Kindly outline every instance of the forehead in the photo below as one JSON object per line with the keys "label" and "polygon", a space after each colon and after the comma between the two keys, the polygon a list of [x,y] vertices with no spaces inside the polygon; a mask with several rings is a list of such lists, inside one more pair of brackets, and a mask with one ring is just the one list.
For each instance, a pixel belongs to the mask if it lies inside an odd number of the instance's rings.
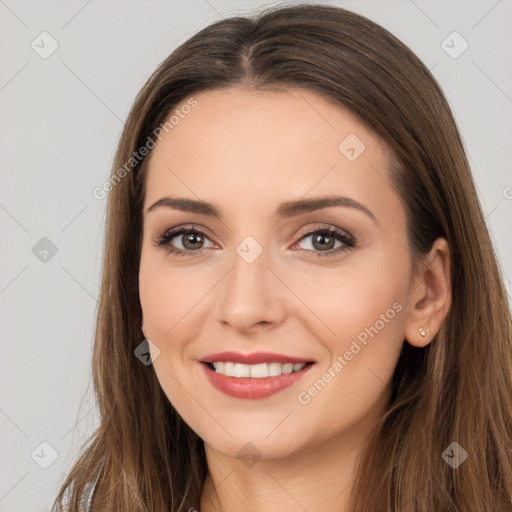
{"label": "forehead", "polygon": [[239,88],[203,91],[192,96],[196,102],[194,108],[179,110],[189,99],[176,106],[172,113],[182,113],[173,119],[180,119],[161,139],[153,150],[148,165],[146,204],[166,194],[206,197],[213,197],[228,204],[259,196],[266,201],[303,197],[307,194],[343,193],[357,200],[377,201],[388,193],[394,195],[389,179],[388,165],[389,153],[385,145],[347,110],[314,92],[302,89],[289,89],[277,91],[257,91]]}

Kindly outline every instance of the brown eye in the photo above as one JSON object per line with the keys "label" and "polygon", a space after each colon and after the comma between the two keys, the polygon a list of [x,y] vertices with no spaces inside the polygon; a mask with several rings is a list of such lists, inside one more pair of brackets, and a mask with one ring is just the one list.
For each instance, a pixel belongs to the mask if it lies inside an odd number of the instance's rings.
{"label": "brown eye", "polygon": [[311,242],[307,245],[311,246],[303,250],[315,256],[331,256],[336,255],[355,246],[355,238],[347,232],[336,228],[321,228],[309,232],[302,235],[299,242],[310,238]]}
{"label": "brown eye", "polygon": [[205,240],[209,240],[206,234],[197,228],[188,228],[176,228],[167,231],[155,240],[155,244],[160,247],[165,247],[169,253],[175,254],[183,256],[198,254],[204,247]]}
{"label": "brown eye", "polygon": [[204,238],[202,234],[195,232],[190,232],[190,233],[178,235],[182,237],[182,244],[185,249],[192,250],[201,249],[200,245],[204,243]]}
{"label": "brown eye", "polygon": [[312,236],[312,244],[315,249],[322,250],[328,250],[334,248],[336,240],[332,235],[328,235],[321,233]]}

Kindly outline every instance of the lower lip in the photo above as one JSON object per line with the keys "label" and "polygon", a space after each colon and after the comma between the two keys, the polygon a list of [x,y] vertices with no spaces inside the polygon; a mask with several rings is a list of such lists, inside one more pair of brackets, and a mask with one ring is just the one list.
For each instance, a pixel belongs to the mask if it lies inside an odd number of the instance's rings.
{"label": "lower lip", "polygon": [[307,365],[300,371],[273,377],[259,378],[247,378],[229,377],[216,372],[208,367],[205,363],[200,363],[206,373],[206,375],[213,387],[229,396],[236,398],[253,400],[266,398],[292,386],[304,377],[309,371],[314,364]]}

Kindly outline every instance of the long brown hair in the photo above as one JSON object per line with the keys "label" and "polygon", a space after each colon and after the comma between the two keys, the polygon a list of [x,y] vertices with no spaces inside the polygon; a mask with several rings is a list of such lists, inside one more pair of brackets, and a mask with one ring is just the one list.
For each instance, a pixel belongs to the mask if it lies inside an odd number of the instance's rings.
{"label": "long brown hair", "polygon": [[[143,339],[138,291],[138,273],[141,245],[145,158],[126,168],[126,164],[180,103],[200,91],[236,86],[264,88],[307,88],[349,109],[388,145],[395,158],[389,172],[407,213],[409,248],[414,262],[427,253],[436,237],[444,237],[450,245],[452,305],[440,331],[427,347],[419,350],[405,342],[393,376],[390,407],[375,429],[369,447],[360,461],[353,497],[357,512],[401,511],[406,512],[491,511],[512,510],[512,331],[509,304],[462,143],[447,101],[435,79],[412,51],[382,27],[361,16],[334,6],[308,5],[274,7],[254,16],[226,18],[201,30],[173,52],[150,77],[136,99],[121,135],[109,186],[103,270],[93,357],[93,380],[101,424],[83,448],[81,454],[61,488],[55,504],[60,504],[69,493],[70,511],[77,512],[79,499],[100,466],[101,470],[91,507],[100,512],[126,511],[177,512],[199,507],[202,486],[207,470],[203,442],[180,417],[162,391],[152,366],[144,366],[133,354]],[[455,470],[441,456],[453,441],[468,452],[468,458]]]}

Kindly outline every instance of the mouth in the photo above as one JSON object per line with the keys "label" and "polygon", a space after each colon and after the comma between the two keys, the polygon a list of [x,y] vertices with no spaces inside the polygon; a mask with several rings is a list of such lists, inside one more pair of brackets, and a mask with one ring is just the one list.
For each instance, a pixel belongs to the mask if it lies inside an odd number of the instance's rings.
{"label": "mouth", "polygon": [[315,363],[311,361],[303,363],[279,363],[275,362],[252,364],[236,363],[229,361],[219,361],[213,362],[201,361],[200,365],[203,369],[208,381],[215,389],[232,398],[255,400],[267,398],[295,385],[311,370]]}

